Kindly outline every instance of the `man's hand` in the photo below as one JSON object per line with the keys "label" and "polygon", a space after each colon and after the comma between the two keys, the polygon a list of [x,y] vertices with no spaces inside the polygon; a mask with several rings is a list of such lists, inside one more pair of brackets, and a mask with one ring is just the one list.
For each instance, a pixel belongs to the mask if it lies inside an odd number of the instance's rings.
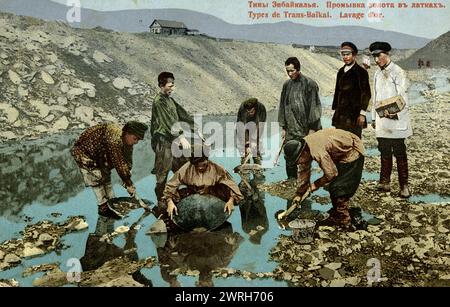
{"label": "man's hand", "polygon": [[311,129],[310,129],[308,133],[308,135],[309,135],[316,132],[315,130]]}
{"label": "man's hand", "polygon": [[228,212],[229,215],[231,215],[234,209],[234,199],[232,198],[230,198],[226,203],[224,207],[224,212]]}
{"label": "man's hand", "polygon": [[191,146],[187,139],[183,136],[181,137],[180,138],[180,143],[182,146],[183,150],[188,150],[192,147]]}
{"label": "man's hand", "polygon": [[373,120],[371,124],[373,129],[377,128],[376,127],[375,120],[374,122]]}
{"label": "man's hand", "polygon": [[312,193],[317,190],[318,190],[318,187],[313,183],[311,183],[310,186],[310,192]]}
{"label": "man's hand", "polygon": [[307,198],[311,191],[309,189],[302,195],[296,195],[293,200],[293,203],[297,203],[301,202],[305,199]]}
{"label": "man's hand", "polygon": [[365,124],[365,119],[367,118],[363,115],[359,115],[357,119],[357,126],[360,126],[358,127],[364,128]]}
{"label": "man's hand", "polygon": [[135,198],[136,196],[136,189],[132,184],[131,186],[127,186],[126,188],[128,193],[129,193],[130,197]]}
{"label": "man's hand", "polygon": [[167,202],[167,212],[171,221],[173,218],[173,214],[178,215],[177,207],[175,205],[172,199],[168,199]]}

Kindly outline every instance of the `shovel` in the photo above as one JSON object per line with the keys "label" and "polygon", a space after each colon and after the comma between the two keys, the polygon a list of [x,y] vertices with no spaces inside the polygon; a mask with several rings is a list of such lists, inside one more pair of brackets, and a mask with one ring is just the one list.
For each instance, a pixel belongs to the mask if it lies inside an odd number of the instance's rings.
{"label": "shovel", "polygon": [[294,201],[294,203],[286,210],[278,214],[277,217],[278,220],[283,220],[281,219],[285,218],[295,210],[310,194],[311,191],[308,187],[308,189],[303,195],[299,201]]}
{"label": "shovel", "polygon": [[285,139],[283,136],[282,141],[282,143],[273,162],[273,166],[277,166],[280,155],[285,143]]}

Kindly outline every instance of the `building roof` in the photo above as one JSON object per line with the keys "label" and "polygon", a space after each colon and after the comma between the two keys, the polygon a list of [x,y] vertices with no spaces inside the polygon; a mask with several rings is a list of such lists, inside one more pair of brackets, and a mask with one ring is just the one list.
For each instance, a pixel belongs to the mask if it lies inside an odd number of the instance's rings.
{"label": "building roof", "polygon": [[183,29],[187,29],[186,25],[184,23],[176,21],[164,20],[159,19],[155,19],[150,26],[151,27],[157,22],[161,27],[166,28],[172,28]]}

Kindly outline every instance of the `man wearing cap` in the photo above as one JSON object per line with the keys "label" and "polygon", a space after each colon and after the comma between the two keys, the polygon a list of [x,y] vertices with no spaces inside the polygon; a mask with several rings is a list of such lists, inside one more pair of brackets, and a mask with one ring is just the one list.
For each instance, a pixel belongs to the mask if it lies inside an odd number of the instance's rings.
{"label": "man wearing cap", "polygon": [[86,129],[80,136],[73,147],[71,152],[83,176],[86,186],[91,186],[94,192],[98,202],[98,212],[100,215],[117,219],[121,218],[120,214],[110,207],[110,201],[114,196],[111,181],[111,170],[115,168],[118,174],[131,197],[136,197],[136,190],[131,178],[132,158],[133,146],[143,139],[148,128],[145,124],[131,120],[122,127],[114,123],[100,124]]}
{"label": "man wearing cap", "polygon": [[361,138],[362,129],[367,127],[366,112],[371,95],[368,72],[356,62],[356,58],[358,51],[357,47],[352,42],[345,42],[341,44],[340,53],[345,65],[338,71],[332,108],[335,112],[332,118],[332,125],[337,128],[351,132]]}
{"label": "man wearing cap", "polygon": [[241,155],[241,164],[245,161],[245,157],[251,152],[254,164],[261,164],[261,158],[262,146],[260,138],[263,131],[267,115],[265,106],[256,98],[250,98],[242,103],[239,109],[237,117],[237,143],[238,149]]}
{"label": "man wearing cap", "polygon": [[172,143],[177,139],[184,150],[190,150],[190,144],[184,134],[181,124],[182,122],[188,124],[193,130],[194,124],[193,117],[187,113],[187,111],[172,98],[170,97],[174,89],[175,85],[174,75],[169,72],[161,72],[158,77],[158,84],[160,88],[160,92],[155,97],[152,107],[151,130],[151,136],[152,148],[155,153],[155,162],[153,171],[156,176],[156,183],[155,192],[158,202],[162,197],[168,174],[171,170],[174,172],[180,168],[183,164],[187,162],[186,158],[182,156],[178,157],[174,157],[172,150]]}
{"label": "man wearing cap", "polygon": [[[299,170],[298,179],[298,186],[295,201],[297,201],[306,193],[312,192],[328,184],[328,189],[332,203],[333,208],[331,209],[329,218],[322,222],[321,225],[337,226],[348,228],[351,224],[351,218],[349,212],[348,203],[350,199],[355,193],[359,185],[361,179],[364,162],[364,147],[361,139],[354,134],[344,130],[332,128],[327,128],[311,134],[300,140],[290,140],[285,145],[285,151],[288,158],[287,163],[290,165],[298,165]],[[314,159],[323,171],[323,176],[315,181],[314,183],[310,183],[311,170],[311,164]]]}
{"label": "man wearing cap", "polygon": [[[309,134],[321,129],[321,124],[320,120],[321,114],[321,104],[319,96],[319,89],[316,82],[300,73],[301,66],[299,60],[295,57],[290,57],[285,62],[285,69],[290,79],[284,83],[281,94],[278,115],[279,124],[282,129],[282,136],[283,142],[295,139],[299,139],[304,137]],[[290,166],[286,165],[286,171],[289,180],[297,177],[297,165]]]}
{"label": "man wearing cap", "polygon": [[[177,214],[177,209],[176,205],[182,198],[192,194],[211,194],[225,201],[224,212],[231,214],[236,204],[241,201],[243,197],[237,185],[233,180],[230,174],[221,166],[209,160],[209,147],[204,145],[196,144],[192,147],[192,153],[188,163],[184,164],[179,170],[175,172],[173,176],[167,183],[164,192],[164,199],[167,205],[167,213],[171,219],[173,214]],[[181,186],[186,186],[184,190],[180,190]]]}
{"label": "man wearing cap", "polygon": [[[375,60],[378,67],[374,77],[374,97],[372,109],[372,124],[375,129],[378,142],[378,148],[381,154],[381,163],[380,180],[377,188],[382,191],[390,191],[390,182],[393,160],[392,156],[396,156],[398,174],[400,189],[400,197],[406,198],[410,196],[408,185],[408,165],[405,141],[406,138],[412,135],[412,129],[408,109],[408,101],[407,92],[409,85],[405,71],[391,61],[389,53],[391,49],[390,43],[385,42],[375,42],[370,45],[369,49]],[[404,108],[396,113],[390,113],[386,110],[381,118],[375,109],[385,100],[396,96],[401,96],[406,104]]]}

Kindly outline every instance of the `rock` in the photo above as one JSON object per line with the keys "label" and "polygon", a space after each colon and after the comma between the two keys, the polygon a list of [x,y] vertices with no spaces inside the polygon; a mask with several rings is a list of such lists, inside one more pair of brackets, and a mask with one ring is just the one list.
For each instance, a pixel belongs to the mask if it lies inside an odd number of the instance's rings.
{"label": "rock", "polygon": [[19,281],[18,283],[15,279],[7,280],[2,280],[4,279],[0,280],[0,288],[5,287],[19,287]]}
{"label": "rock", "polygon": [[449,231],[448,229],[441,225],[438,227],[438,231],[441,233],[448,233]]}
{"label": "rock", "polygon": [[423,225],[417,222],[418,221],[413,221],[412,223],[411,221],[411,226],[414,227],[420,227]]}
{"label": "rock", "polygon": [[94,116],[94,112],[92,108],[85,106],[80,106],[75,109],[75,118],[76,118],[82,122],[87,123],[85,124],[91,125]]}
{"label": "rock", "polygon": [[118,99],[118,105],[124,106],[126,104],[126,100],[124,98],[120,97]]}
{"label": "rock", "polygon": [[356,233],[351,232],[347,234],[348,236],[349,237],[354,240],[358,241],[360,240],[360,236]]}
{"label": "rock", "polygon": [[90,89],[86,90],[86,92],[87,96],[91,98],[95,98],[96,94],[96,93],[95,89]]}
{"label": "rock", "polygon": [[50,234],[46,233],[43,233],[39,235],[38,241],[43,242],[43,243],[54,242],[55,240]]}
{"label": "rock", "polygon": [[57,103],[60,105],[65,105],[69,102],[68,101],[66,97],[61,97],[63,96],[57,98]]}
{"label": "rock", "polygon": [[331,281],[329,286],[332,287],[343,287],[347,284],[346,283],[345,279],[335,279]]}
{"label": "rock", "polygon": [[29,103],[37,110],[38,114],[39,112],[39,117],[42,118],[43,118],[47,117],[50,111],[50,109],[48,105],[47,105],[43,102],[39,100],[34,100]]}
{"label": "rock", "polygon": [[70,100],[72,100],[76,97],[84,94],[86,92],[83,89],[79,88],[71,88],[67,93],[67,98]]}
{"label": "rock", "polygon": [[15,133],[11,131],[4,131],[0,132],[0,139],[8,139],[8,140],[12,139],[16,139],[17,137]]}
{"label": "rock", "polygon": [[46,84],[53,85],[55,82],[49,73],[45,72],[46,71],[41,71],[41,77],[42,79]]}
{"label": "rock", "polygon": [[14,84],[19,85],[21,83],[21,79],[19,75],[15,72],[11,70],[9,70],[8,73],[9,78]]}
{"label": "rock", "polygon": [[324,279],[326,280],[330,280],[334,279],[334,274],[335,276],[336,271],[332,269],[324,267],[325,268],[320,269],[319,272],[320,276]]}
{"label": "rock", "polygon": [[4,258],[5,254],[1,249],[0,251],[0,260],[2,260]]}
{"label": "rock", "polygon": [[74,229],[78,231],[83,230],[88,228],[89,226],[87,222],[83,220],[79,221],[74,227]]}
{"label": "rock", "polygon": [[332,270],[337,270],[341,268],[342,264],[343,263],[330,263],[324,266],[324,267],[328,268]]}
{"label": "rock", "polygon": [[8,264],[13,264],[20,263],[21,261],[21,260],[17,255],[10,253],[11,254],[7,254],[4,258],[4,262]]}
{"label": "rock", "polygon": [[285,280],[289,281],[293,278],[292,277],[291,273],[287,272],[283,272],[283,274],[282,279]]}
{"label": "rock", "polygon": [[22,98],[25,97],[27,97],[29,93],[28,89],[25,88],[21,86],[19,86],[18,89],[18,96]]}
{"label": "rock", "polygon": [[97,50],[95,50],[93,55],[93,59],[98,63],[102,63],[105,62],[109,63],[113,61],[110,57],[101,52]]}
{"label": "rock", "polygon": [[56,131],[61,130],[66,130],[68,128],[69,124],[69,122],[66,116],[63,116],[57,120],[53,125],[52,129]]}
{"label": "rock", "polygon": [[115,78],[113,82],[113,86],[117,89],[121,90],[125,88],[129,88],[133,86],[132,85],[131,82],[127,79],[126,78],[122,78],[118,77],[119,78]]}
{"label": "rock", "polygon": [[55,116],[52,114],[48,115],[45,119],[44,117],[44,121],[48,122],[52,122],[54,120]]}
{"label": "rock", "polygon": [[0,103],[0,112],[1,110],[0,114],[6,115],[6,117],[7,123],[13,124],[11,123],[13,123],[17,120],[19,115],[19,111],[17,109],[10,105],[5,103]]}
{"label": "rock", "polygon": [[41,249],[33,245],[32,243],[28,242],[24,244],[24,248],[22,254],[23,252],[23,257],[27,258],[28,257],[33,257],[39,255],[41,255],[45,253],[44,250]]}
{"label": "rock", "polygon": [[67,93],[69,91],[69,87],[68,84],[64,83],[61,83],[60,88],[61,92],[63,93]]}
{"label": "rock", "polygon": [[117,227],[115,230],[116,233],[121,234],[129,232],[130,228],[126,226],[122,226],[124,225]]}

